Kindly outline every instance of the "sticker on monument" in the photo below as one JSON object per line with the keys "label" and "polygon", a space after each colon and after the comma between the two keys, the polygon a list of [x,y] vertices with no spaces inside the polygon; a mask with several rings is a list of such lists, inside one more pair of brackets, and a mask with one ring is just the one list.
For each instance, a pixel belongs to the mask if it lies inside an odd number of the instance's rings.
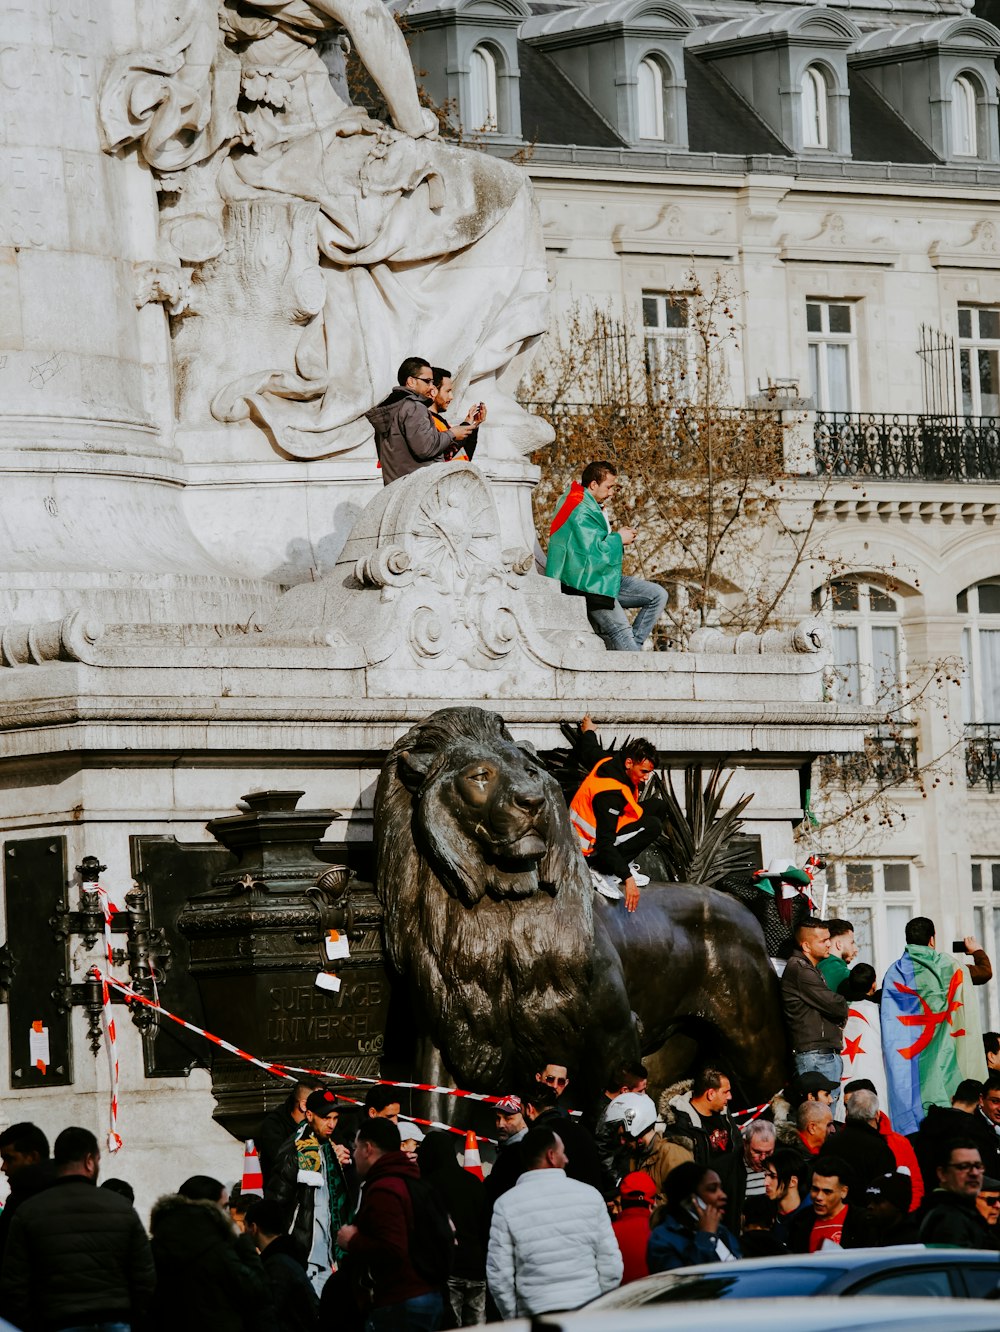
{"label": "sticker on monument", "polygon": [[32,1022],[29,1034],[29,1060],[42,1074],[46,1074],[50,1059],[49,1029],[39,1020]]}
{"label": "sticker on monument", "polygon": [[317,987],[326,990],[336,993],[341,989],[341,979],[336,975],[322,971],[317,974],[315,983]]}
{"label": "sticker on monument", "polygon": [[348,958],[350,954],[349,942],[346,933],[335,930],[329,930],[325,942],[326,955],[329,960]]}

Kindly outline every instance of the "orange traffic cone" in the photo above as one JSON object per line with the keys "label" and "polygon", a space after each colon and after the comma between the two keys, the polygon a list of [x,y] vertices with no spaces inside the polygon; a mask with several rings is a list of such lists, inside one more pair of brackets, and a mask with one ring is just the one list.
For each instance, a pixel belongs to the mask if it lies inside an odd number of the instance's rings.
{"label": "orange traffic cone", "polygon": [[474,1131],[469,1130],[466,1135],[463,1167],[482,1181],[484,1177],[477,1137]]}
{"label": "orange traffic cone", "polygon": [[245,1143],[244,1161],[241,1188],[241,1197],[255,1196],[263,1198],[263,1181],[259,1157],[253,1141],[249,1139]]}

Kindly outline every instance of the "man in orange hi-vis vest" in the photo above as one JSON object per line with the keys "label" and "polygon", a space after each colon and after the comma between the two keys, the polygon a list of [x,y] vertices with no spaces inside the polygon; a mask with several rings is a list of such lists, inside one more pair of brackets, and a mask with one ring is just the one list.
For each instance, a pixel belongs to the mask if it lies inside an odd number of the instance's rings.
{"label": "man in orange hi-vis vest", "polygon": [[588,714],[581,723],[585,757],[597,760],[570,803],[570,820],[579,838],[596,890],[611,901],[624,898],[626,910],[633,913],[639,901],[639,888],[649,882],[649,877],[640,873],[635,862],[638,855],[656,839],[662,828],[662,802],[656,801],[640,802],[641,792],[657,765],[657,753],[651,742],[641,738],[629,741],[620,751],[606,752],[602,749],[592,720]]}

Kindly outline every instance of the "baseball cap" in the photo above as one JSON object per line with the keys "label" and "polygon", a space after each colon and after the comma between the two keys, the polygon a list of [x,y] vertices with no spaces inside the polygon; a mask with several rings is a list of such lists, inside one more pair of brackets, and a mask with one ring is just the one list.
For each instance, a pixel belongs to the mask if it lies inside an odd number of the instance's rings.
{"label": "baseball cap", "polygon": [[412,1140],[418,1142],[424,1141],[426,1136],[421,1126],[411,1121],[400,1119],[397,1126],[399,1130],[401,1141]]}
{"label": "baseball cap", "polygon": [[634,1138],[638,1137],[652,1127],[656,1121],[656,1107],[651,1098],[643,1093],[624,1093],[612,1100],[606,1113],[605,1122],[610,1123],[621,1122],[627,1135]]}
{"label": "baseball cap", "polygon": [[840,1083],[829,1078],[817,1071],[809,1071],[798,1075],[793,1079],[792,1086],[793,1091],[803,1096],[820,1091],[826,1091],[831,1092],[839,1088]]}
{"label": "baseball cap", "polygon": [[520,1097],[516,1095],[510,1094],[499,1099],[494,1106],[496,1113],[507,1116],[512,1116],[523,1112],[523,1105]]}
{"label": "baseball cap", "polygon": [[621,1182],[619,1191],[622,1198],[641,1198],[647,1201],[652,1201],[656,1195],[656,1186],[650,1175],[643,1171],[635,1171],[625,1175]]}
{"label": "baseball cap", "polygon": [[866,1197],[869,1202],[885,1201],[893,1205],[902,1213],[908,1212],[912,1198],[912,1185],[908,1174],[897,1171],[877,1179],[867,1190]]}
{"label": "baseball cap", "polygon": [[311,1093],[305,1103],[305,1109],[318,1116],[325,1118],[335,1111],[339,1113],[341,1105],[334,1093],[328,1090],[316,1090]]}

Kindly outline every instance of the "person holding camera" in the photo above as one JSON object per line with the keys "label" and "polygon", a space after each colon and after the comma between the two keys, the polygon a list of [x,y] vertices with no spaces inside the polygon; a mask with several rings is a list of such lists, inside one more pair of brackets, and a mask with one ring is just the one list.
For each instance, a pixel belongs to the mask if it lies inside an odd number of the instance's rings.
{"label": "person holding camera", "polygon": [[906,924],[904,954],[887,970],[882,989],[881,1021],[883,1053],[889,1093],[889,1113],[894,1131],[908,1135],[917,1131],[931,1105],[948,1106],[960,1082],[970,1077],[982,1082],[987,1073],[977,1004],[970,987],[984,984],[992,978],[992,966],[986,953],[971,935],[952,944],[954,955],[937,950],[935,923],[928,917],[916,917]]}

